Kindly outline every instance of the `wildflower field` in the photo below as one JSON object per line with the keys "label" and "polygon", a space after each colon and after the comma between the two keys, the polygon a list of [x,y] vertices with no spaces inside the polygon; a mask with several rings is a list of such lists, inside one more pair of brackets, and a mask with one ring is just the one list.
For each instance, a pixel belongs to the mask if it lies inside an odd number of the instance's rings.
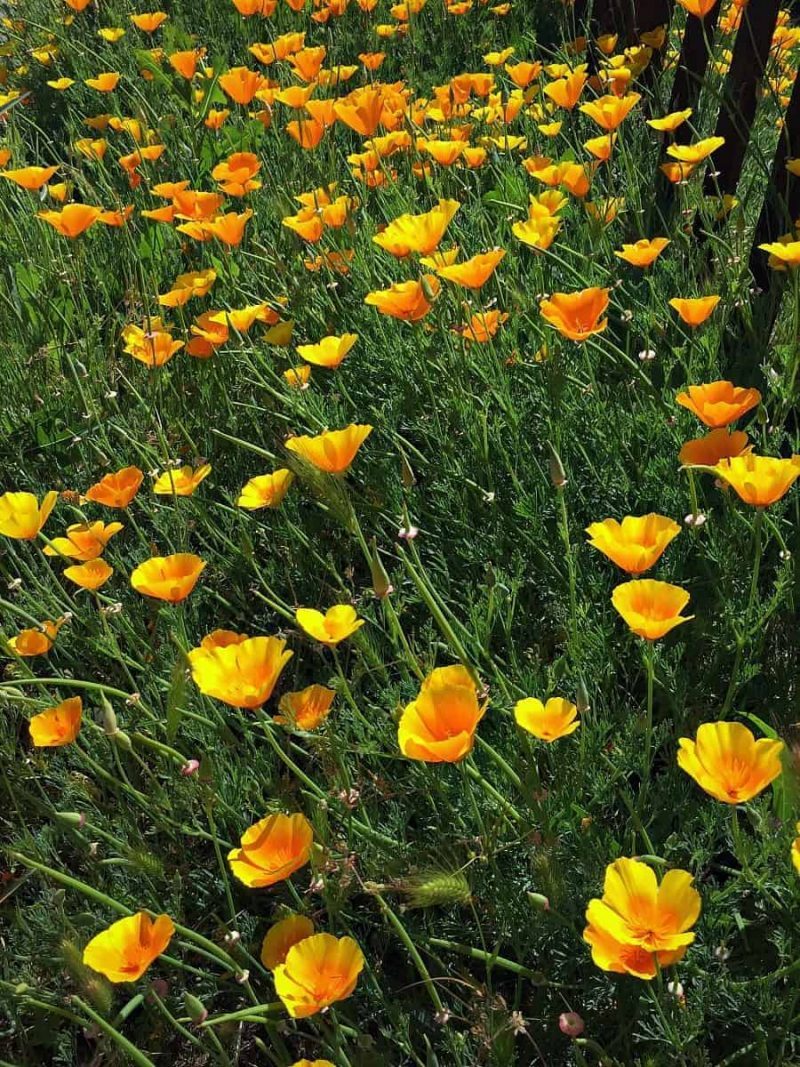
{"label": "wildflower field", "polygon": [[175,0],[157,12],[123,0],[8,0],[0,23],[0,1065],[367,1067],[782,1065],[800,1064],[800,629],[797,618],[800,534],[800,26],[775,0],[659,0],[567,6],[539,0]]}

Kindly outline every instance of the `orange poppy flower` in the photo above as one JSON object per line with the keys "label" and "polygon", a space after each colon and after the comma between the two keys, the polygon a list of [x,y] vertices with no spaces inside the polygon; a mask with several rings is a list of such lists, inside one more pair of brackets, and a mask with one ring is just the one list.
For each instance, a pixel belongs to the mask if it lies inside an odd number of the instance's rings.
{"label": "orange poppy flower", "polygon": [[683,466],[704,466],[713,467],[722,460],[741,455],[748,447],[748,435],[742,431],[730,432],[724,428],[714,430],[702,437],[688,441],[682,447],[679,453],[679,460]]}
{"label": "orange poppy flower", "polygon": [[225,631],[216,631],[203,640],[200,648],[193,649],[187,654],[193,679],[200,691],[233,707],[253,709],[261,706],[269,699],[286,664],[293,654],[285,648],[285,640],[272,636],[249,637]]}
{"label": "orange poppy flower", "polygon": [[29,723],[29,731],[32,743],[36,747],[59,747],[69,744],[75,740],[80,730],[82,715],[82,701],[80,697],[73,697],[32,717]]}
{"label": "orange poppy flower", "polygon": [[142,471],[134,465],[107,475],[87,490],[83,499],[114,508],[126,508],[136,495],[140,487],[144,476]]}
{"label": "orange poppy flower", "polygon": [[48,556],[65,556],[83,562],[91,561],[101,556],[111,538],[123,529],[123,523],[115,522],[105,525],[101,520],[91,523],[72,524],[66,528],[66,536],[52,538],[44,549],[44,554]]}
{"label": "orange poppy flower", "polygon": [[651,239],[643,239],[631,244],[623,244],[622,249],[614,252],[614,255],[636,267],[647,268],[657,259],[666,247],[670,244],[670,239],[659,237]]}
{"label": "orange poppy flower", "polygon": [[304,435],[296,436],[287,440],[286,448],[320,470],[333,474],[342,474],[348,470],[361,446],[372,431],[373,427],[367,424],[351,424],[342,430],[327,431],[313,437]]}
{"label": "orange poppy flower", "polygon": [[339,120],[364,137],[372,137],[376,132],[384,115],[384,100],[382,91],[375,88],[366,87],[356,90],[340,100],[334,106],[336,116]]}
{"label": "orange poppy flower", "polygon": [[84,204],[75,203],[67,205],[59,211],[50,210],[38,212],[37,216],[54,228],[63,236],[72,239],[76,238],[90,228],[98,219],[102,212],[102,208]]}
{"label": "orange poppy flower", "polygon": [[650,579],[639,579],[620,584],[612,592],[612,604],[635,634],[643,638],[652,641],[663,637],[673,629],[695,617],[680,615],[690,599],[690,594],[681,588],[667,583]]}
{"label": "orange poppy flower", "polygon": [[290,949],[296,944],[314,934],[314,923],[310,918],[299,914],[291,914],[272,925],[263,939],[260,955],[261,961],[271,972],[284,963]]}
{"label": "orange poppy flower", "polygon": [[316,1014],[332,1004],[350,996],[354,990],[364,963],[363,953],[356,942],[348,937],[337,938],[327,933],[321,933],[302,939],[288,950],[285,962],[275,969],[274,976],[276,992],[292,1018],[305,1018]]}
{"label": "orange poppy flower", "polygon": [[681,126],[694,112],[689,108],[684,110],[670,113],[660,118],[650,119],[646,120],[647,125],[660,132],[673,132]]}
{"label": "orange poppy flower", "polygon": [[490,278],[506,253],[503,249],[497,248],[486,253],[479,254],[460,264],[455,264],[437,269],[438,276],[461,286],[475,290],[480,289]]}
{"label": "orange poppy flower", "polygon": [[595,158],[601,162],[607,162],[611,156],[613,148],[616,142],[616,133],[602,135],[588,140],[583,143],[583,147],[587,149]]}
{"label": "orange poppy flower", "polygon": [[621,523],[613,519],[606,519],[601,522],[591,524],[586,530],[589,535],[589,544],[596,548],[621,568],[631,574],[641,574],[653,567],[672,540],[680,533],[680,527],[672,520],[656,513],[650,513],[644,516],[625,516]]}
{"label": "orange poppy flower", "polygon": [[526,698],[517,702],[514,708],[514,717],[517,724],[523,729],[537,738],[549,743],[571,734],[579,728],[580,722],[577,718],[577,706],[564,698],[550,697],[545,704],[537,698]]}
{"label": "orange poppy flower", "polygon": [[168,470],[159,475],[153,486],[153,492],[158,495],[190,496],[211,471],[211,464],[204,464],[196,468],[186,465]]}
{"label": "orange poppy flower", "polygon": [[107,93],[114,91],[119,83],[120,78],[120,74],[116,72],[103,72],[92,78],[84,79],[86,85],[98,92]]}
{"label": "orange poppy flower", "polygon": [[508,314],[497,309],[478,312],[472,315],[467,324],[458,330],[466,341],[478,343],[486,343],[495,336],[500,328],[509,318]]}
{"label": "orange poppy flower", "polygon": [[572,294],[556,293],[549,298],[540,300],[540,311],[546,322],[559,331],[562,335],[575,341],[583,341],[594,334],[604,331],[608,323],[608,318],[602,318],[608,307],[610,289],[593,287]]}
{"label": "orange poppy flower", "polygon": [[285,127],[287,133],[305,150],[312,150],[318,146],[326,130],[325,123],[313,117],[290,121]]}
{"label": "orange poppy flower", "polygon": [[234,876],[250,888],[265,888],[285,880],[294,872],[309,862],[313,843],[313,828],[301,812],[290,815],[275,813],[259,821],[248,829],[241,838],[240,847],[232,849],[227,858]]}
{"label": "orange poppy flower", "polygon": [[113,575],[114,569],[101,558],[97,558],[86,562],[68,567],[63,572],[65,577],[82,588],[94,591],[102,587]]}
{"label": "orange poppy flower", "polygon": [[401,750],[407,758],[427,762],[458,762],[472,751],[477,726],[486,711],[486,704],[479,704],[474,682],[464,667],[457,666],[433,670],[423,682],[416,700],[407,705],[401,717],[398,728],[398,742]]}
{"label": "orange poppy flower", "polygon": [[691,327],[695,328],[705,322],[710,316],[721,299],[718,295],[706,296],[708,297],[690,298],[674,298],[669,301],[670,306],[676,311],[683,322]]}
{"label": "orange poppy flower", "polygon": [[204,297],[208,294],[217,278],[216,271],[211,268],[205,270],[188,272],[177,277],[169,292],[158,297],[159,305],[176,308],[185,305],[190,299]]}
{"label": "orange poppy flower", "polygon": [[55,505],[59,495],[57,491],[50,491],[44,496],[40,505],[36,496],[27,492],[7,492],[0,496],[0,534],[14,539],[29,540],[36,538],[46,522]]}
{"label": "orange poppy flower", "polygon": [[238,246],[242,241],[246,224],[254,216],[251,208],[240,214],[230,213],[223,214],[210,221],[206,221],[201,224],[203,231],[228,246]]}
{"label": "orange poppy flower", "polygon": [[269,474],[255,477],[249,480],[242,490],[237,501],[237,506],[250,510],[255,510],[266,507],[275,508],[280,505],[295,477],[289,469],[282,469]]}
{"label": "orange poppy flower", "polygon": [[693,413],[709,428],[725,428],[761,403],[761,394],[757,389],[739,387],[726,380],[720,380],[708,384],[688,386],[688,391],[677,395],[676,402]]}
{"label": "orange poppy flower", "polygon": [[659,168],[669,181],[675,185],[688,180],[696,168],[694,164],[673,162],[661,164]]}
{"label": "orange poppy flower", "polygon": [[425,317],[432,307],[432,300],[439,294],[440,284],[435,275],[425,275],[421,281],[412,280],[402,283],[393,283],[389,289],[371,292],[365,298],[364,303],[376,307],[382,314],[405,321],[416,322]]}
{"label": "orange poppy flower", "polygon": [[162,327],[160,319],[151,319],[148,324],[149,328],[143,329],[133,324],[126,326],[122,332],[125,352],[152,369],[162,366],[184,347],[185,343],[181,340],[174,340],[170,332]]}
{"label": "orange poppy flower", "polygon": [[689,14],[702,19],[712,11],[719,0],[678,0],[678,2]]}
{"label": "orange poppy flower", "polygon": [[230,99],[243,106],[249,105],[255,97],[256,92],[263,87],[265,80],[258,71],[252,71],[243,66],[230,68],[225,74],[220,76],[218,83],[220,87]]}
{"label": "orange poppy flower", "polygon": [[0,176],[29,191],[37,191],[47,184],[60,167],[56,166],[47,167],[33,166],[6,171],[0,171]]}
{"label": "orange poppy flower", "polygon": [[316,729],[328,716],[336,692],[322,685],[315,684],[301,690],[284,694],[278,704],[280,715],[274,717],[275,722],[293,727],[307,732]]}
{"label": "orange poppy flower", "polygon": [[335,605],[323,613],[315,609],[305,608],[298,608],[295,614],[297,623],[306,634],[328,647],[332,648],[355,633],[365,624],[366,620],[358,618],[356,611],[351,605]]}
{"label": "orange poppy flower", "polygon": [[632,93],[625,96],[606,95],[581,105],[579,110],[590,117],[604,130],[611,132],[617,129],[641,98],[640,94]]}
{"label": "orange poppy flower", "polygon": [[223,191],[228,195],[241,196],[260,187],[260,182],[253,181],[256,174],[260,171],[261,165],[256,155],[249,152],[237,152],[230,155],[227,159],[216,165],[212,171],[212,178],[222,184]]}
{"label": "orange poppy flower", "polygon": [[580,69],[564,77],[544,85],[544,93],[558,105],[570,111],[574,109],[577,104],[587,80],[588,76],[584,70]]}
{"label": "orange poppy flower", "polygon": [[194,588],[207,563],[192,553],[178,553],[164,557],[153,557],[136,567],[131,576],[131,585],[140,594],[171,603],[178,603],[187,598]]}
{"label": "orange poppy flower", "polygon": [[425,213],[418,215],[406,214],[398,217],[372,238],[373,242],[396,257],[403,258],[414,252],[423,255],[429,255],[437,249],[452,219],[461,206],[458,201],[441,199],[436,207]]}
{"label": "orange poppy flower", "polygon": [[322,338],[317,344],[301,345],[297,346],[296,350],[303,359],[312,364],[330,369],[336,369],[341,364],[358,340],[358,334],[344,334],[340,336],[333,335]]}
{"label": "orange poppy flower", "polygon": [[678,765],[697,782],[706,793],[723,802],[734,805],[747,802],[759,794],[782,773],[781,756],[785,747],[782,741],[763,738],[756,740],[752,732],[740,722],[724,722],[703,723],[698,729],[695,740],[683,737],[679,739]]}
{"label": "orange poppy flower", "polygon": [[53,646],[64,619],[56,620],[45,620],[39,628],[28,628],[11,637],[8,641],[8,647],[17,655],[24,658],[47,654]]}
{"label": "orange poppy flower", "polygon": [[685,164],[696,165],[703,161],[726,142],[723,137],[710,137],[691,145],[671,145],[667,150],[667,154],[673,159]]}
{"label": "orange poppy flower", "polygon": [[113,983],[132,982],[141,977],[155,960],[168,946],[175,931],[174,922],[164,913],[152,920],[144,911],[121,919],[93,938],[86,946],[83,953],[83,964],[102,974]]}
{"label": "orange poppy flower", "polygon": [[158,11],[157,12],[134,14],[130,15],[130,19],[137,28],[146,33],[154,33],[168,18],[168,14]]}
{"label": "orange poppy flower", "polygon": [[196,73],[198,61],[200,57],[201,53],[196,50],[188,50],[186,51],[179,51],[172,53],[167,57],[171,67],[179,74],[188,81],[192,79]]}
{"label": "orange poppy flower", "polygon": [[780,500],[789,490],[800,475],[800,455],[794,455],[789,458],[778,458],[758,456],[751,452],[732,458],[720,460],[711,470],[717,477],[731,486],[745,503],[758,507],[768,507]]}

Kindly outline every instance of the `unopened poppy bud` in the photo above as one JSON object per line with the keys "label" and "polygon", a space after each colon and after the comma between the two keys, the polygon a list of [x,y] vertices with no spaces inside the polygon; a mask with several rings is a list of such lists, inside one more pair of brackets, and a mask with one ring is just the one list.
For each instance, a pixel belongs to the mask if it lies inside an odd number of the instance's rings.
{"label": "unopened poppy bud", "polygon": [[547,445],[549,456],[549,471],[552,484],[557,488],[562,488],[567,482],[567,477],[560,455],[549,441]]}
{"label": "unopened poppy bud", "polygon": [[208,1016],[208,1011],[200,1000],[189,992],[184,992],[184,1007],[188,1016],[195,1025],[199,1025],[205,1021]]}
{"label": "unopened poppy bud", "polygon": [[429,303],[433,303],[436,299],[438,295],[438,291],[433,288],[430,283],[427,276],[423,275],[420,281],[420,285],[425,298]]}
{"label": "unopened poppy bud", "polygon": [[756,416],[758,421],[761,426],[765,426],[768,421],[768,414],[766,409],[763,404],[759,404],[756,412]]}
{"label": "unopened poppy bud", "polygon": [[576,692],[576,706],[580,716],[589,711],[591,707],[588,691],[582,676],[578,681]]}
{"label": "unopened poppy bud", "polygon": [[406,490],[412,489],[416,482],[416,477],[407,459],[404,454],[401,454],[401,478],[403,486]]}
{"label": "unopened poppy bud", "polygon": [[103,729],[107,736],[112,737],[119,732],[119,728],[115,712],[112,706],[103,693],[101,693],[101,701],[103,724]]}
{"label": "unopened poppy bud", "polygon": [[114,743],[127,752],[131,751],[133,747],[130,737],[124,732],[118,729],[111,737]]}
{"label": "unopened poppy bud", "polygon": [[377,547],[376,541],[373,537],[371,544],[370,561],[370,566],[374,595],[380,599],[386,598],[393,590],[393,587],[390,582],[389,577],[382,563]]}
{"label": "unopened poppy bud", "polygon": [[559,1027],[562,1033],[569,1037],[574,1038],[579,1037],[583,1032],[585,1028],[585,1024],[581,1016],[574,1012],[564,1012],[559,1017]]}
{"label": "unopened poppy bud", "polygon": [[74,827],[80,829],[86,824],[86,817],[84,813],[70,812],[56,812],[55,817],[58,821],[65,825]]}
{"label": "unopened poppy bud", "polygon": [[527,895],[530,902],[537,910],[546,911],[550,911],[550,902],[548,898],[541,894],[533,892],[528,892]]}
{"label": "unopened poppy bud", "polygon": [[200,761],[196,759],[190,759],[182,766],[180,771],[181,775],[186,777],[194,775],[200,769]]}

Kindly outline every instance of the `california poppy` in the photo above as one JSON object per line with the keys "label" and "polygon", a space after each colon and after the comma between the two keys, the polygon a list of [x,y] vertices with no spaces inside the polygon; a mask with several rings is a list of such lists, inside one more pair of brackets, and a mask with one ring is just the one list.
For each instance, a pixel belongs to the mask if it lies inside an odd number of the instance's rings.
{"label": "california poppy", "polygon": [[635,634],[647,640],[654,641],[664,636],[674,628],[690,620],[695,616],[683,616],[681,612],[689,602],[690,594],[682,588],[663,582],[650,579],[641,579],[623,583],[615,587],[612,594],[612,604]]}
{"label": "california poppy", "polygon": [[136,495],[140,487],[144,476],[142,471],[138,467],[130,466],[105,476],[86,491],[85,500],[90,501],[114,508],[126,508]]}
{"label": "california poppy", "polygon": [[289,815],[278,813],[268,816],[251,826],[242,836],[240,846],[229,851],[227,858],[233,874],[249,888],[265,888],[284,880],[309,861],[313,844],[313,830],[305,816],[300,813]]}
{"label": "california poppy", "polygon": [[306,916],[298,914],[290,914],[270,927],[263,940],[260,955],[262,962],[271,972],[284,963],[290,949],[296,944],[314,934],[314,922]]}
{"label": "california poppy", "polygon": [[276,637],[240,635],[219,630],[202,642],[200,648],[192,649],[187,655],[194,682],[203,693],[234,707],[253,709],[261,706],[270,698],[280,675],[293,653],[286,649],[286,640]]}
{"label": "california poppy", "polygon": [[164,913],[153,920],[143,911],[116,922],[93,938],[84,948],[83,964],[102,974],[113,983],[132,982],[141,977],[159,955],[167,949],[175,930],[172,920]]}
{"label": "california poppy", "polygon": [[631,244],[623,244],[622,249],[614,252],[614,255],[637,267],[646,268],[650,266],[670,243],[669,239],[660,237],[652,239],[643,239]]}
{"label": "california poppy", "polygon": [[336,694],[333,690],[321,685],[315,684],[301,690],[284,694],[279,701],[278,707],[281,714],[274,717],[276,722],[306,731],[315,730],[327,717]]}
{"label": "california poppy", "polygon": [[708,384],[690,385],[686,391],[676,395],[676,402],[693,413],[709,428],[725,428],[761,403],[761,394],[757,389],[739,387],[726,380],[720,380]]}
{"label": "california poppy", "polygon": [[778,458],[759,456],[750,452],[733,457],[722,459],[711,469],[717,477],[731,486],[745,503],[758,507],[768,507],[780,500],[789,490],[800,475],[800,455],[794,455],[789,458]]}
{"label": "california poppy", "polygon": [[54,507],[59,495],[57,491],[49,491],[43,498],[40,505],[36,496],[30,492],[4,492],[0,498],[0,534],[13,539],[26,540],[33,540],[41,531]]}
{"label": "california poppy", "polygon": [[279,506],[294,479],[294,475],[289,469],[281,469],[272,473],[255,477],[249,480],[242,490],[237,501],[237,506],[250,510],[256,510],[262,508],[275,508]]}
{"label": "california poppy", "polygon": [[540,301],[540,311],[545,321],[556,329],[564,336],[576,341],[583,341],[594,334],[604,331],[608,324],[608,318],[602,318],[608,307],[610,289],[594,287],[570,294],[557,293]]}
{"label": "california poppy", "polygon": [[717,295],[697,298],[674,298],[669,301],[670,306],[676,311],[683,322],[693,328],[697,327],[706,321],[715,309],[721,298]]}
{"label": "california poppy", "polygon": [[329,647],[334,647],[353,634],[365,624],[366,620],[358,618],[356,611],[351,605],[335,605],[327,610],[324,614],[314,609],[300,608],[296,609],[296,621],[306,634]]}
{"label": "california poppy", "polygon": [[204,464],[195,468],[188,465],[181,466],[180,468],[168,470],[159,475],[154,484],[153,489],[154,494],[163,495],[190,496],[211,471],[211,464]]}
{"label": "california poppy", "polygon": [[550,697],[545,704],[537,698],[525,698],[515,703],[514,716],[516,722],[520,727],[540,740],[551,742],[571,734],[580,727],[576,705],[563,698]]}
{"label": "california poppy", "polygon": [[486,704],[479,703],[474,682],[464,667],[437,668],[423,681],[417,698],[405,707],[398,726],[398,740],[401,751],[407,758],[428,762],[458,762],[471,752],[477,727],[486,710]]}
{"label": "california poppy", "polygon": [[289,438],[286,443],[287,449],[320,470],[333,474],[342,474],[349,469],[360,447],[372,431],[373,427],[365,424],[352,424],[341,430],[326,431],[313,437],[302,435]]}
{"label": "california poppy", "polygon": [[59,747],[72,743],[79,733],[82,715],[82,701],[80,697],[72,697],[32,717],[29,723],[29,732],[34,747]]}
{"label": "california poppy", "polygon": [[425,275],[421,281],[412,280],[401,283],[393,283],[389,289],[371,292],[364,298],[364,303],[376,307],[381,313],[390,317],[410,322],[418,322],[427,315],[439,293],[440,285],[438,278],[433,275]]}
{"label": "california poppy", "polygon": [[620,524],[616,519],[608,519],[591,524],[586,531],[590,536],[589,544],[596,548],[628,573],[638,575],[650,569],[659,559],[668,545],[680,533],[680,526],[671,519],[655,513],[650,513],[644,516],[625,516]]}
{"label": "california poppy", "polygon": [[737,431],[729,432],[726,428],[714,429],[703,437],[688,441],[682,446],[678,457],[683,466],[702,466],[713,467],[723,459],[731,458],[742,454],[748,447],[748,435],[743,431]]}
{"label": "california poppy", "polygon": [[114,572],[114,568],[101,558],[96,558],[85,562],[67,567],[63,572],[65,577],[82,588],[95,591],[100,588],[110,579]]}
{"label": "california poppy", "polygon": [[423,255],[428,255],[437,249],[450,222],[460,207],[460,202],[453,200],[440,200],[437,206],[428,212],[418,215],[407,214],[400,216],[373,237],[373,242],[400,259],[414,252]]}
{"label": "california poppy", "polygon": [[192,553],[178,553],[164,557],[153,557],[138,565],[131,575],[130,581],[132,586],[137,592],[155,599],[177,604],[187,598],[194,588],[207,563]]}
{"label": "california poppy", "polygon": [[98,219],[102,212],[101,208],[89,205],[76,203],[67,205],[59,211],[49,210],[38,212],[36,216],[47,223],[63,236],[73,239],[87,231]]}
{"label": "california poppy", "polygon": [[350,333],[339,336],[334,335],[323,337],[318,343],[297,346],[297,352],[304,359],[310,363],[330,369],[335,369],[340,365],[355,344],[359,335]]}
{"label": "california poppy", "polygon": [[303,939],[289,949],[284,963],[276,967],[274,972],[275,990],[292,1018],[305,1018],[316,1014],[332,1004],[349,997],[355,989],[365,959],[356,941],[348,937],[337,938],[322,932]]}
{"label": "california poppy", "polygon": [[439,277],[467,288],[476,290],[482,287],[492,275],[506,253],[503,249],[498,248],[489,252],[476,255],[461,263],[456,263],[445,267],[439,268],[437,272]]}
{"label": "california poppy", "polygon": [[781,756],[785,747],[782,741],[763,738],[756,740],[752,732],[741,723],[722,721],[701,724],[698,728],[695,741],[684,737],[679,739],[678,765],[698,783],[708,794],[725,803],[738,804],[748,802],[762,791],[782,773]]}
{"label": "california poppy", "polygon": [[106,525],[102,521],[74,524],[67,527],[65,536],[52,538],[43,550],[46,556],[65,556],[83,562],[91,561],[102,555],[111,538],[124,528],[122,523],[113,522]]}

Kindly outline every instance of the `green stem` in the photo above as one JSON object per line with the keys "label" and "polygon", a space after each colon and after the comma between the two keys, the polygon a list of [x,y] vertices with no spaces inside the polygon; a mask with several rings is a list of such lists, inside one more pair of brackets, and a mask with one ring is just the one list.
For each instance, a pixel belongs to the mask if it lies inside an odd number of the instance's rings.
{"label": "green stem", "polygon": [[143,1053],[118,1031],[105,1019],[79,997],[73,995],[72,1000],[106,1035],[127,1057],[131,1062],[139,1067],[155,1067],[155,1063]]}
{"label": "green stem", "polygon": [[384,915],[403,943],[412,959],[434,1006],[437,1012],[444,1013],[444,1007],[438,992],[429,972],[412,939],[399,919],[380,894],[376,892],[375,897]]}

